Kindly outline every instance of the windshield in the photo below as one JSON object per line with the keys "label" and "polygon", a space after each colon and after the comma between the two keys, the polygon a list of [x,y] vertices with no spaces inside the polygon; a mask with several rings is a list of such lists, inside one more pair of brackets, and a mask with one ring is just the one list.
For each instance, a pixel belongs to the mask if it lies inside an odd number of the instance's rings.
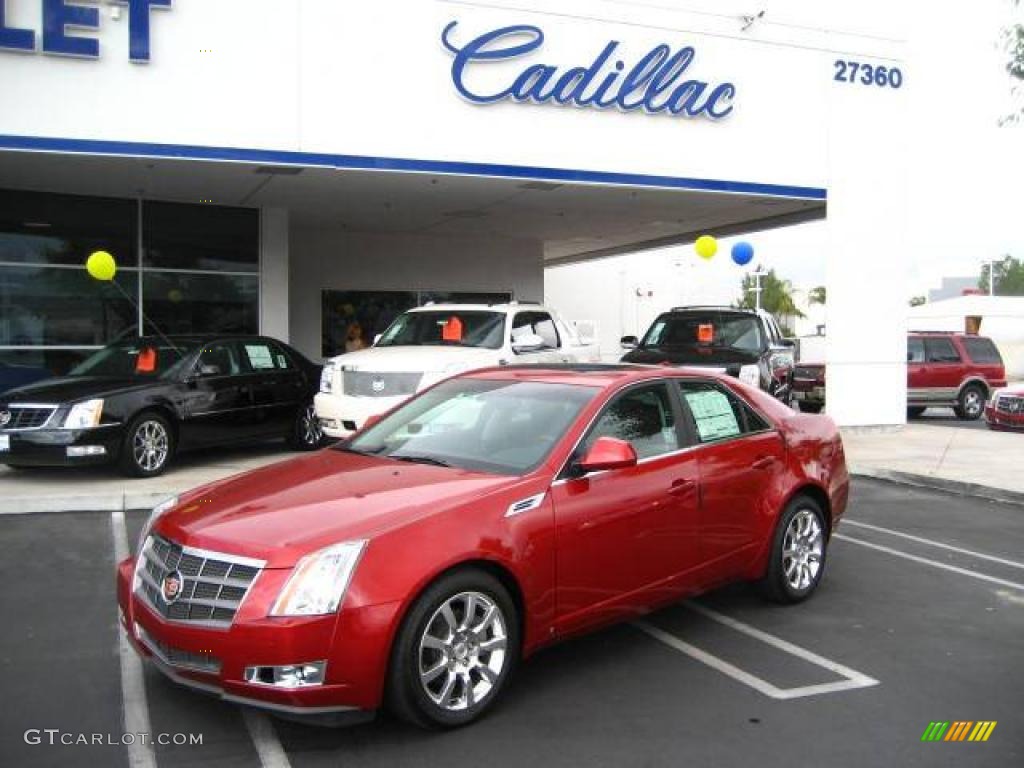
{"label": "windshield", "polygon": [[337,449],[419,462],[501,474],[520,475],[532,470],[544,460],[584,407],[600,390],[594,387],[540,382],[470,379],[450,379],[416,398]]}
{"label": "windshield", "polygon": [[749,314],[713,311],[701,312],[670,313],[661,316],[654,322],[642,341],[642,347],[688,347],[736,351],[747,353],[760,353],[764,347],[764,341],[757,317]]}
{"label": "windshield", "polygon": [[98,377],[122,379],[153,379],[166,377],[182,360],[195,345],[179,343],[175,349],[166,341],[144,339],[110,345],[92,355],[70,371],[67,376],[76,377]]}
{"label": "windshield", "polygon": [[448,345],[500,349],[504,342],[505,314],[497,312],[450,310],[408,312],[397,318],[376,343],[377,347],[396,346]]}

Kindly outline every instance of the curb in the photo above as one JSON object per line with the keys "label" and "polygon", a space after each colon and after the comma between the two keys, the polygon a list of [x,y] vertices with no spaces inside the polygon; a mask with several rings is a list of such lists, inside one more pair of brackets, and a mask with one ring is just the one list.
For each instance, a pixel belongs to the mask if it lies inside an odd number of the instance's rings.
{"label": "curb", "polygon": [[997,488],[969,482],[951,480],[925,475],[889,470],[863,468],[850,470],[850,476],[884,481],[895,484],[933,490],[955,495],[1024,506],[1024,493]]}
{"label": "curb", "polygon": [[59,496],[30,496],[0,500],[0,516],[10,516],[45,513],[106,512],[148,510],[175,494],[170,490],[152,492],[97,495]]}

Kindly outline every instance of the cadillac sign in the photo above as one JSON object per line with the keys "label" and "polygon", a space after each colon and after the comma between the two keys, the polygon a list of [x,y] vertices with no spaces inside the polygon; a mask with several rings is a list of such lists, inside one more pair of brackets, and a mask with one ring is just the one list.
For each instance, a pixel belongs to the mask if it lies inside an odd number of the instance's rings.
{"label": "cadillac sign", "polygon": [[494,104],[504,100],[599,109],[616,109],[626,112],[640,111],[653,115],[662,114],[676,117],[720,120],[732,113],[736,87],[731,81],[715,84],[690,77],[689,71],[697,56],[693,46],[682,46],[675,50],[666,44],[657,45],[632,65],[618,55],[620,41],[612,40],[606,43],[589,64],[564,68],[556,65],[536,63],[528,65],[501,87],[474,85],[474,75],[493,63],[524,58],[540,50],[544,43],[545,33],[537,26],[517,25],[494,29],[460,45],[455,40],[456,20],[443,29],[441,43],[453,57],[451,75],[454,86],[460,95],[472,103],[482,105]]}

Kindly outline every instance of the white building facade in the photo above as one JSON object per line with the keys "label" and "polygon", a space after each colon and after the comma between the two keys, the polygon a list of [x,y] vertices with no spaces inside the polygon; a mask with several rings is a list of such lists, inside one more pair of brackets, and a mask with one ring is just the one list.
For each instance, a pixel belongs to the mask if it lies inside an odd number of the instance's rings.
{"label": "white building facade", "polygon": [[[829,408],[835,420],[848,425],[895,424],[905,419],[904,108],[914,77],[903,64],[904,11],[873,2],[853,9],[803,0],[760,3],[693,0],[683,6],[610,0],[452,2],[448,0],[291,0],[5,0],[0,20],[0,357],[58,369],[119,334],[156,325],[169,332],[258,331],[290,341],[314,359],[335,353],[347,333],[372,333],[404,306],[439,297],[543,299],[545,266],[589,260],[660,244],[685,243],[701,233],[730,234],[828,217]],[[89,251],[107,249],[118,259],[120,294],[88,282],[80,268]],[[865,376],[872,381],[870,401],[862,395]]]}

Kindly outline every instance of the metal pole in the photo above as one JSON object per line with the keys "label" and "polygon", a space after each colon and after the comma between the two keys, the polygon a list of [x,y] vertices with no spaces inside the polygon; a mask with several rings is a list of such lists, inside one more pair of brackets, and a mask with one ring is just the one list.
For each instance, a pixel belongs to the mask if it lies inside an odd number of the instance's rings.
{"label": "metal pole", "polygon": [[755,307],[758,312],[761,308],[761,296],[762,290],[761,283],[762,273],[759,267],[754,273],[755,283]]}
{"label": "metal pole", "polygon": [[989,296],[994,296],[994,270],[995,260],[989,262]]}

